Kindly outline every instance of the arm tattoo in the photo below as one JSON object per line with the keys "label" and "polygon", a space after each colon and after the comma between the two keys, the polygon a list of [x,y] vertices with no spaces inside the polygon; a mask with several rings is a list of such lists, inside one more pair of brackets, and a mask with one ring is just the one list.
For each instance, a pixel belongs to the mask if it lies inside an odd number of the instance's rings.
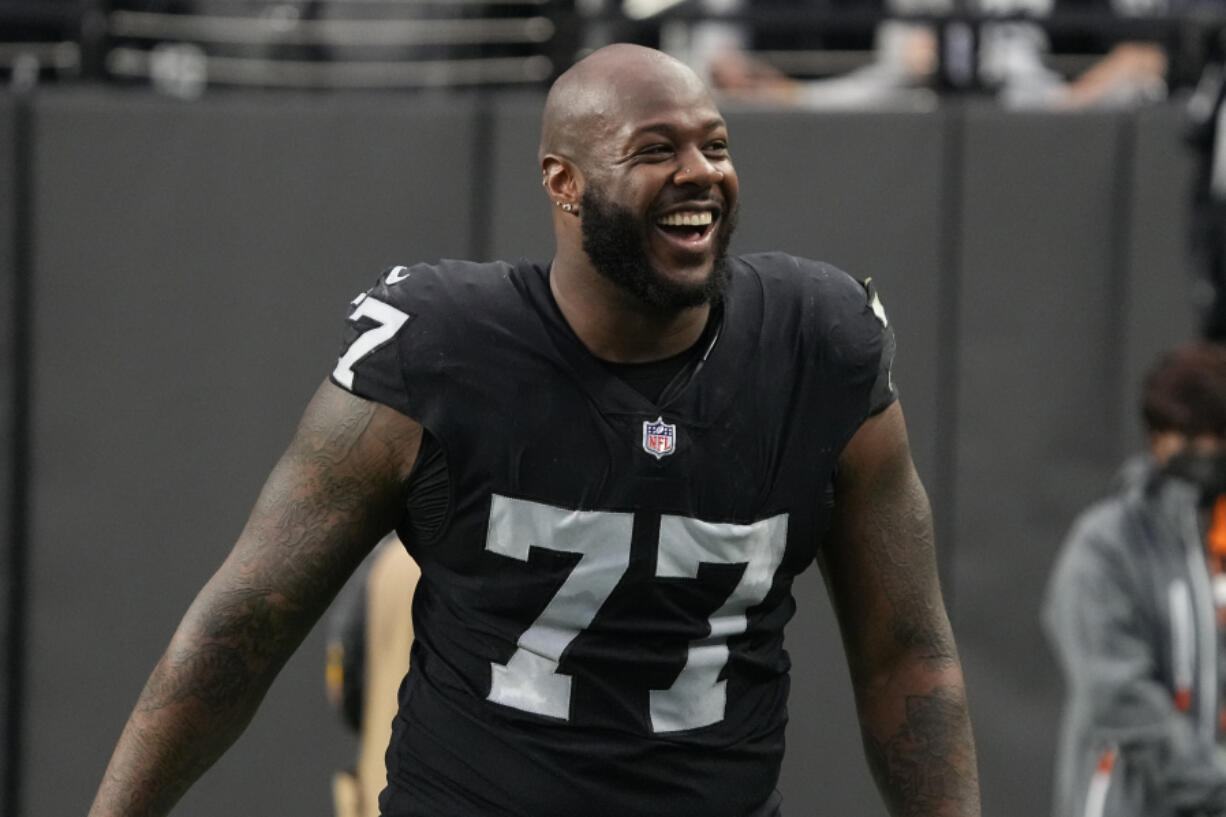
{"label": "arm tattoo", "polygon": [[211,715],[222,715],[233,700],[241,698],[250,686],[246,665],[235,651],[216,644],[206,644],[197,650],[172,659],[164,671],[153,675],[137,705],[140,712],[153,713],[165,707],[197,699]]}
{"label": "arm tattoo", "polygon": [[917,817],[942,814],[965,814],[969,808],[977,810],[978,787],[973,760],[968,763],[969,731],[963,697],[958,689],[939,687],[927,695],[911,695],[906,698],[904,722],[895,734],[882,742],[865,732],[865,744],[870,766],[891,808],[891,813],[900,817]]}
{"label": "arm tattoo", "polygon": [[947,626],[939,591],[933,530],[926,496],[918,482],[911,482],[903,490],[878,483],[872,486],[874,496],[881,495],[877,506],[892,509],[888,512],[868,514],[870,554],[882,585],[882,592],[892,611],[891,626],[893,637],[900,646],[919,651],[933,669],[947,668],[958,664],[952,635]]}

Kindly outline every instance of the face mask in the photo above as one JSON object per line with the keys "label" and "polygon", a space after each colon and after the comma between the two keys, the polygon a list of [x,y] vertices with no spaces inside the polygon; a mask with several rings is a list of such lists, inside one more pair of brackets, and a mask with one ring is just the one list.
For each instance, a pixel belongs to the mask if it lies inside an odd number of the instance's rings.
{"label": "face mask", "polygon": [[1226,494],[1226,453],[1212,454],[1205,454],[1184,450],[1172,456],[1166,465],[1165,472],[1169,475],[1183,479],[1192,483],[1200,489],[1202,504],[1211,504],[1220,494]]}

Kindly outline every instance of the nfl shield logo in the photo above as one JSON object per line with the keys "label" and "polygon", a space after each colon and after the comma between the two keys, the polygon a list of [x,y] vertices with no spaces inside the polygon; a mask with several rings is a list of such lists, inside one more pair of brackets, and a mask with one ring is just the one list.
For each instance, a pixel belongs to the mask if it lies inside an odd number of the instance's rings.
{"label": "nfl shield logo", "polygon": [[644,421],[642,446],[645,451],[659,459],[674,452],[676,437],[676,425],[664,423],[661,415],[656,421]]}

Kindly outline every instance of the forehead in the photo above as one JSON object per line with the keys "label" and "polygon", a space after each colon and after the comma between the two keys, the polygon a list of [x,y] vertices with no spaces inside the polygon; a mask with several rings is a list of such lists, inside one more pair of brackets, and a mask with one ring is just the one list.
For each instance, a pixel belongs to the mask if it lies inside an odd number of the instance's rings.
{"label": "forehead", "polygon": [[631,76],[610,84],[604,133],[616,144],[646,132],[671,131],[708,131],[724,125],[723,120],[707,88],[695,77],[687,77],[683,73],[650,77]]}

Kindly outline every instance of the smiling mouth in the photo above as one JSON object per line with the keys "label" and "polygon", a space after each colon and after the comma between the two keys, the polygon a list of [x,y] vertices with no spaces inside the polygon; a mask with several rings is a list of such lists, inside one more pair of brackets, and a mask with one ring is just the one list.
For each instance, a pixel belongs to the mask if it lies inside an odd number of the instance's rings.
{"label": "smiling mouth", "polygon": [[713,226],[717,220],[715,214],[708,210],[685,210],[667,214],[656,220],[656,226],[665,234],[686,243],[699,243],[713,232]]}

